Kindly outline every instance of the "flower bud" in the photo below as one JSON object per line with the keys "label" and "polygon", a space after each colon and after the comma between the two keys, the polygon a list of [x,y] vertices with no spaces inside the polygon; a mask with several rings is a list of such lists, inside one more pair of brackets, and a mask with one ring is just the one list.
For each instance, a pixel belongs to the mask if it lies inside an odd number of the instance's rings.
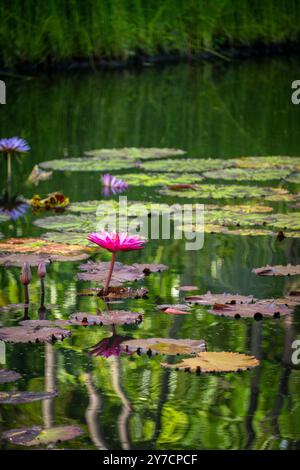
{"label": "flower bud", "polygon": [[37,272],[40,279],[44,278],[46,275],[46,263],[44,262],[40,262],[42,263],[39,263]]}
{"label": "flower bud", "polygon": [[30,266],[28,262],[24,262],[21,272],[20,276],[20,280],[23,285],[29,285],[32,279],[32,275]]}

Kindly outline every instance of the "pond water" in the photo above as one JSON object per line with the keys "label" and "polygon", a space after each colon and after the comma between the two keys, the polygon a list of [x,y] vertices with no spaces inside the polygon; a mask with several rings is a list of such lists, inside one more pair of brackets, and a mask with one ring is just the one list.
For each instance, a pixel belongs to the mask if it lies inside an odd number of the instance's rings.
{"label": "pond water", "polygon": [[[6,368],[23,374],[19,381],[0,386],[2,390],[43,391],[58,390],[58,396],[50,400],[18,405],[0,404],[0,431],[36,425],[43,427],[76,424],[83,430],[81,437],[56,445],[61,448],[108,449],[291,449],[300,448],[300,368],[290,362],[292,342],[300,336],[299,307],[291,318],[257,320],[220,317],[208,313],[208,307],[194,307],[190,315],[168,315],[159,311],[156,305],[181,303],[187,293],[177,291],[176,286],[197,285],[200,292],[251,294],[260,299],[282,297],[292,290],[300,290],[299,276],[258,277],[250,271],[253,267],[300,262],[299,238],[288,238],[280,242],[270,236],[230,236],[222,234],[205,234],[204,247],[198,251],[186,251],[184,240],[151,240],[142,251],[122,254],[117,259],[128,264],[135,262],[163,263],[170,267],[164,273],[151,275],[136,284],[149,289],[148,299],[127,300],[114,307],[144,313],[144,321],[138,325],[117,327],[117,334],[137,338],[156,337],[206,339],[208,351],[231,351],[255,355],[261,362],[254,370],[218,375],[199,375],[163,368],[159,365],[166,356],[128,355],[91,357],[85,352],[111,333],[111,327],[75,327],[71,337],[53,344],[7,344],[1,359]],[[13,190],[28,198],[37,193],[44,196],[53,191],[62,190],[72,202],[102,199],[99,172],[54,172],[53,177],[35,187],[24,184],[35,163],[65,156],[80,156],[89,149],[124,147],[171,147],[185,149],[188,155],[199,159],[209,157],[222,159],[252,155],[299,155],[300,137],[300,108],[291,103],[291,82],[300,77],[300,64],[294,60],[270,59],[227,64],[187,65],[119,72],[40,77],[29,80],[8,80],[7,85],[7,105],[0,108],[1,136],[23,135],[33,150],[14,167]],[[47,269],[45,302],[48,318],[63,319],[78,311],[92,313],[102,306],[100,299],[76,295],[90,283],[76,280],[79,263],[54,263]],[[0,267],[0,305],[24,301],[17,267]],[[30,209],[23,218],[1,224],[0,230],[5,237],[36,237],[46,232],[32,223],[43,214],[34,215]],[[126,194],[130,200],[163,202],[164,198],[152,187],[131,187]],[[30,319],[39,317],[39,281],[34,270],[34,278],[29,288],[32,304],[29,310]],[[24,317],[21,311],[0,313],[2,326],[15,326]],[[2,439],[0,449],[22,448]],[[1,183],[4,188],[5,164],[1,161]],[[93,257],[98,260],[109,259],[100,251]],[[274,207],[287,210],[283,203],[269,203]],[[282,186],[281,182],[274,181],[271,186]]]}

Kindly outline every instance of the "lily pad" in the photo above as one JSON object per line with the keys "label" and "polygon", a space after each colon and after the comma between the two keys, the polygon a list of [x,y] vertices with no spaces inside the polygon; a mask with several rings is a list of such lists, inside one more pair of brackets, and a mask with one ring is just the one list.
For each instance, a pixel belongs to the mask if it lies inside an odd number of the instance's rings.
{"label": "lily pad", "polygon": [[224,211],[237,212],[241,214],[246,213],[244,214],[257,213],[268,213],[273,211],[273,208],[269,206],[256,204],[245,204],[237,205],[239,204],[225,205],[220,207],[219,205],[209,205],[205,204],[205,210],[219,210]]}
{"label": "lily pad", "polygon": [[56,443],[73,439],[81,435],[82,431],[80,427],[73,425],[67,426],[60,426],[44,429],[40,426],[26,427],[15,429],[10,430],[3,433],[2,438],[7,440],[12,443],[16,445],[32,446],[43,445],[47,445],[52,443]]}
{"label": "lily pad", "polygon": [[181,355],[189,354],[189,355],[198,353],[206,350],[206,345],[204,340],[177,339],[165,338],[150,338],[146,339],[141,339],[129,340],[122,343],[121,347],[124,351],[129,352],[145,353],[152,354]]}
{"label": "lily pad", "polygon": [[289,183],[300,184],[300,172],[299,174],[300,167],[297,173],[291,173],[286,179]]}
{"label": "lily pad", "polygon": [[255,299],[252,295],[246,296],[241,295],[237,294],[224,293],[220,294],[212,294],[209,290],[207,293],[199,295],[186,297],[185,300],[189,303],[200,305],[214,305],[215,303],[222,304],[228,304],[232,305],[239,304],[249,304],[254,303]]}
{"label": "lily pad", "polygon": [[55,230],[65,232],[71,232],[88,233],[96,229],[96,221],[95,217],[90,217],[87,215],[82,215],[68,214],[66,215],[55,216],[45,217],[41,218],[34,221],[34,225],[47,230]]}
{"label": "lily pad", "polygon": [[173,173],[149,174],[142,172],[138,173],[133,173],[124,175],[117,175],[116,178],[120,178],[123,176],[128,184],[132,186],[145,186],[149,187],[169,185],[173,185],[181,187],[183,185],[200,182],[203,178],[201,175],[193,173],[181,173],[183,174]]}
{"label": "lily pad", "polygon": [[166,148],[135,148],[130,148],[104,149],[98,149],[87,151],[86,150],[85,155],[100,158],[110,158],[114,159],[119,158],[123,158],[137,160],[145,160],[150,159],[161,158],[171,156],[175,156],[184,155],[186,152],[180,149]]}
{"label": "lily pad", "polygon": [[187,358],[176,364],[162,363],[161,366],[173,369],[199,373],[211,373],[234,372],[243,371],[258,366],[260,362],[253,356],[230,352],[203,352],[195,357]]}
{"label": "lily pad", "polygon": [[180,286],[179,285],[178,290],[183,292],[196,291],[200,289],[196,286],[192,286],[184,285],[185,286]]}
{"label": "lily pad", "polygon": [[31,253],[26,254],[24,253],[10,253],[6,254],[4,253],[0,253],[0,266],[23,266],[24,262],[28,262],[32,266],[38,266],[41,262],[50,263],[55,261],[64,262],[73,262],[86,260],[91,255],[87,253],[76,253],[68,255],[51,255]]}
{"label": "lily pad", "polygon": [[16,391],[12,391],[4,392],[0,391],[0,404],[21,404],[30,403],[36,401],[50,399],[58,395],[57,392],[38,392]]}
{"label": "lily pad", "polygon": [[263,317],[268,317],[279,318],[286,315],[291,314],[293,310],[285,305],[279,305],[274,302],[268,302],[265,301],[248,304],[231,305],[225,304],[214,304],[213,309],[209,310],[209,313],[221,316],[227,316],[237,318],[237,319],[251,317],[251,318],[260,319]]}
{"label": "lily pad", "polygon": [[179,192],[166,188],[160,190],[159,193],[167,196],[176,196],[182,198],[194,198],[198,200],[207,199],[227,199],[262,198],[269,201],[292,201],[296,198],[285,189],[281,188],[260,187],[256,186],[232,185],[200,184],[202,185],[197,185],[196,190],[179,191]]}
{"label": "lily pad", "polygon": [[93,244],[87,240],[86,235],[85,237],[82,233],[72,232],[67,232],[65,233],[56,231],[54,232],[47,232],[41,236],[43,238],[42,239],[53,242],[58,243],[73,244],[83,246],[94,247],[94,244]]}
{"label": "lily pad", "polygon": [[73,325],[74,324],[73,322],[69,320],[59,319],[48,319],[50,320],[44,319],[43,320],[37,319],[32,319],[27,320],[23,320],[18,324],[21,325],[25,327],[34,327],[32,328],[39,327],[46,327],[53,328],[57,327]]}
{"label": "lily pad", "polygon": [[0,369],[0,384],[5,383],[17,381],[21,376],[20,374],[14,371],[10,370]]}
{"label": "lily pad", "polygon": [[167,310],[172,310],[179,311],[182,313],[190,313],[190,308],[188,305],[184,304],[163,304],[161,305],[157,305],[157,308],[162,311],[168,313]]}
{"label": "lily pad", "polygon": [[[85,271],[77,274],[78,280],[91,281],[95,281],[103,283],[105,281],[110,266],[110,262],[89,262],[82,265],[81,264],[80,269]],[[113,274],[111,280],[111,285],[117,286],[125,282],[132,281],[136,281],[144,278],[144,274],[136,268],[134,266],[124,265],[120,262],[116,262],[114,268]]]}
{"label": "lily pad", "polygon": [[[200,225],[188,224],[181,226],[177,226],[177,230],[181,230],[184,232],[192,233],[193,232],[201,232],[215,234],[219,233],[227,235],[246,236],[270,236],[277,237],[279,233],[273,232],[275,231],[259,228],[234,228],[216,224],[211,224],[205,223],[204,226]],[[300,238],[300,232],[289,232],[284,232],[284,238]]]}
{"label": "lily pad", "polygon": [[9,253],[30,253],[51,255],[60,256],[66,256],[81,253],[84,251],[88,253],[93,253],[95,250],[91,248],[84,249],[82,246],[69,244],[50,242],[43,239],[35,238],[11,238],[0,242],[0,252]]}
{"label": "lily pad", "polygon": [[290,169],[280,168],[259,168],[255,169],[249,168],[226,168],[224,169],[218,169],[211,171],[204,172],[203,176],[210,179],[224,180],[241,181],[259,181],[278,180],[287,178],[290,173]]}
{"label": "lily pad", "polygon": [[122,169],[127,169],[127,168],[136,166],[135,160],[128,158],[114,158],[114,159],[99,157],[100,158],[92,157],[80,157],[78,158],[65,158],[57,159],[40,163],[39,167],[43,169],[57,171],[79,172],[86,171],[110,171]]}
{"label": "lily pad", "polygon": [[146,298],[148,293],[148,289],[142,288],[134,289],[130,287],[114,286],[110,286],[107,293],[104,296],[103,289],[95,288],[86,289],[80,292],[78,295],[83,296],[95,296],[103,298],[106,302],[110,302],[120,300]]}
{"label": "lily pad", "polygon": [[300,275],[300,265],[293,265],[290,264],[286,265],[278,265],[272,266],[266,265],[268,266],[252,269],[254,270],[251,271],[260,276],[285,276]]}
{"label": "lily pad", "polygon": [[206,159],[202,158],[193,159],[187,158],[182,159],[173,159],[161,160],[150,162],[145,162],[141,164],[141,168],[146,171],[157,172],[179,172],[183,173],[185,172],[189,173],[200,172],[222,168],[226,168],[234,165],[234,162],[231,160],[215,159],[211,158]]}
{"label": "lily pad", "polygon": [[20,343],[30,343],[49,342],[63,339],[71,335],[71,331],[66,330],[59,328],[36,327],[28,326],[29,327],[21,326],[16,326],[14,327],[0,328],[0,340],[5,342]]}
{"label": "lily pad", "polygon": [[163,264],[147,263],[142,263],[144,264],[138,263],[134,263],[132,266],[139,271],[139,272],[145,274],[143,275],[148,275],[151,273],[159,273],[164,271],[169,268],[168,267],[168,266]]}
{"label": "lily pad", "polygon": [[300,157],[282,156],[254,156],[250,157],[242,157],[233,159],[234,166],[241,168],[257,169],[282,168],[287,168],[293,170],[300,170]]}
{"label": "lily pad", "polygon": [[104,313],[98,314],[91,314],[79,312],[72,314],[70,318],[72,322],[76,322],[85,326],[94,325],[116,325],[137,324],[141,323],[144,317],[139,313],[122,310],[118,311],[109,311]]}

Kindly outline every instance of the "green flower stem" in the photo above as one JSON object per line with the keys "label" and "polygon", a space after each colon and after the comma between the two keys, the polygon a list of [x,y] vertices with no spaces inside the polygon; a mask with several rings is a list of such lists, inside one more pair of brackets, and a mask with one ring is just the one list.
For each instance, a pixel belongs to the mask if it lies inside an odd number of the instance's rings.
{"label": "green flower stem", "polygon": [[116,258],[116,254],[117,253],[113,252],[110,266],[107,278],[106,277],[105,285],[103,291],[103,295],[107,295],[109,287],[109,286],[113,272],[114,268],[114,266]]}

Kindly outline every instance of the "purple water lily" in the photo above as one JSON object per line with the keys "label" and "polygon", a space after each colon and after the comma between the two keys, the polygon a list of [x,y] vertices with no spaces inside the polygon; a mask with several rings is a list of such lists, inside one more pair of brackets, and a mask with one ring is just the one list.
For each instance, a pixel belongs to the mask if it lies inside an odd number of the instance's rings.
{"label": "purple water lily", "polygon": [[124,180],[116,178],[115,176],[109,174],[105,174],[101,176],[102,182],[105,187],[109,187],[115,189],[127,189],[128,187],[128,185]]}
{"label": "purple water lily", "polygon": [[30,147],[27,142],[23,139],[15,136],[15,137],[8,138],[4,138],[0,139],[0,152],[9,153],[25,153],[29,151]]}

